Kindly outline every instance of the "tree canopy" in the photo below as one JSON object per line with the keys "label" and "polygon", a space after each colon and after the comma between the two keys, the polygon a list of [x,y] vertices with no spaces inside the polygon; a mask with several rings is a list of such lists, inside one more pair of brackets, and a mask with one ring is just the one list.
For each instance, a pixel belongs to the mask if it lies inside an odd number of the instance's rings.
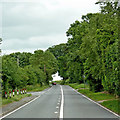
{"label": "tree canopy", "polygon": [[[70,24],[69,29],[65,32],[68,39],[67,43],[56,45],[49,47],[46,51],[38,50],[34,51],[34,54],[25,52],[21,53],[19,52],[8,55],[4,55],[2,59],[3,68],[2,71],[2,78],[3,90],[6,91],[9,89],[22,88],[23,86],[41,84],[39,85],[49,84],[49,81],[52,80],[52,74],[54,74],[58,71],[60,76],[63,77],[63,84],[66,80],[70,83],[85,83],[89,84],[91,91],[97,92],[103,90],[107,91],[116,95],[120,96],[120,56],[120,47],[119,49],[120,43],[120,7],[118,6],[118,2],[106,2],[101,2],[95,3],[100,5],[101,11],[100,13],[90,13],[82,16],[81,21],[76,20],[74,23]],[[3,39],[0,39],[0,43],[1,41]]]}
{"label": "tree canopy", "polygon": [[24,87],[24,88],[28,85],[33,85],[40,84],[41,86],[45,84],[49,84],[49,81],[52,80],[52,74],[56,73],[58,69],[57,65],[57,61],[53,54],[48,51],[37,50],[33,53],[35,54],[25,52],[21,53],[20,52],[9,54],[11,55],[3,55],[2,60],[2,82],[3,88],[2,86],[3,92],[7,91],[11,89],[16,89],[20,88],[20,89]]}
{"label": "tree canopy", "polygon": [[103,90],[110,92],[108,93],[113,93],[116,95],[120,95],[120,88],[119,90],[120,82],[118,77],[119,75],[119,39],[119,34],[118,29],[117,27],[119,22],[118,15],[120,11],[119,12],[118,2],[98,2],[95,4],[100,4],[101,9],[101,13],[88,13],[87,15],[83,15],[82,17],[82,21],[80,21],[76,20],[73,24],[72,23],[66,33],[67,37],[68,37],[68,41],[66,44],[62,44],[51,47],[48,50],[54,54],[58,61],[59,71],[60,76],[64,77],[64,81],[69,78],[69,82],[72,83],[76,82],[81,83],[85,82],[89,84],[90,88],[90,90],[95,92]]}

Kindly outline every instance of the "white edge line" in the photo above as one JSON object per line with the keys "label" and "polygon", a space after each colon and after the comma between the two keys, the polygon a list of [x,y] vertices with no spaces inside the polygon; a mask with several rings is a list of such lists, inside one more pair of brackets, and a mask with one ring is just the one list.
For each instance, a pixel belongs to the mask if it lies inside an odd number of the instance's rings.
{"label": "white edge line", "polygon": [[64,119],[63,118],[63,111],[64,99],[62,86],[60,84],[61,90],[61,95],[62,95],[61,100],[60,113],[60,117],[59,115],[60,120]]}
{"label": "white edge line", "polygon": [[[94,101],[88,97],[84,95],[81,93],[80,93],[76,90],[71,87],[73,90],[84,97],[98,105],[106,110],[110,112],[118,117],[120,117],[120,116],[107,108],[98,103]],[[70,86],[69,85],[69,87],[70,87]]]}
{"label": "white edge line", "polygon": [[0,118],[0,120],[15,112],[29,104],[34,101],[40,97],[41,97],[41,95],[47,92],[52,89],[52,87],[50,88],[46,91],[44,92],[36,98],[29,102],[23,105],[9,113]]}

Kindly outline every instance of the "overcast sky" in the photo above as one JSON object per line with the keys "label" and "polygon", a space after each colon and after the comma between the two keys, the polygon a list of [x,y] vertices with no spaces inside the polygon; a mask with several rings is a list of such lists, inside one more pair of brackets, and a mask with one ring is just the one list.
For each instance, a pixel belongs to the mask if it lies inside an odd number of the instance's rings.
{"label": "overcast sky", "polygon": [[29,0],[30,2],[24,0],[20,0],[24,2],[19,2],[19,0],[13,1],[9,0],[5,0],[2,4],[2,36],[3,40],[2,45],[2,52],[3,54],[7,54],[20,51],[21,52],[32,52],[35,50],[39,49],[46,50],[48,47],[62,43],[66,43],[67,42],[66,31],[75,20],[79,20],[80,22],[82,15],[86,15],[88,13],[95,13],[100,11],[99,6],[100,5],[95,5],[95,2],[97,2],[97,0]]}

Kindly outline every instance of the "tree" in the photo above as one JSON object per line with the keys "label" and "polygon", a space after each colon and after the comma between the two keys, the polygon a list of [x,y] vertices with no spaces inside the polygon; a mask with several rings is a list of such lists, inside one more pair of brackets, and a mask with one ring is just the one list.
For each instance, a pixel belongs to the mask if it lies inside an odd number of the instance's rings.
{"label": "tree", "polygon": [[53,54],[51,52],[47,51],[43,52],[42,50],[37,50],[37,52],[36,50],[32,56],[31,56],[30,60],[30,64],[35,67],[37,67],[43,71],[46,75],[45,79],[46,77],[46,80],[44,82],[47,84],[49,84],[49,81],[52,80],[52,74],[55,74],[56,73],[58,69],[57,65],[57,61]]}
{"label": "tree", "polygon": [[32,53],[22,52],[24,53],[17,52],[15,53],[10,54],[11,57],[16,58],[14,59],[18,62],[17,63],[19,66],[24,68],[25,66],[30,65],[29,59],[32,55]]}

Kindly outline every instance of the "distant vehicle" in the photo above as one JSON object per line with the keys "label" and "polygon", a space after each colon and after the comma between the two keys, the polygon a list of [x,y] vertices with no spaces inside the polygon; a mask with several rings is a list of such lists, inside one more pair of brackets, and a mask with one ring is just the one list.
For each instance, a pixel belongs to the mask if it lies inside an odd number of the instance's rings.
{"label": "distant vehicle", "polygon": [[54,83],[53,81],[52,85],[56,85],[55,81]]}

